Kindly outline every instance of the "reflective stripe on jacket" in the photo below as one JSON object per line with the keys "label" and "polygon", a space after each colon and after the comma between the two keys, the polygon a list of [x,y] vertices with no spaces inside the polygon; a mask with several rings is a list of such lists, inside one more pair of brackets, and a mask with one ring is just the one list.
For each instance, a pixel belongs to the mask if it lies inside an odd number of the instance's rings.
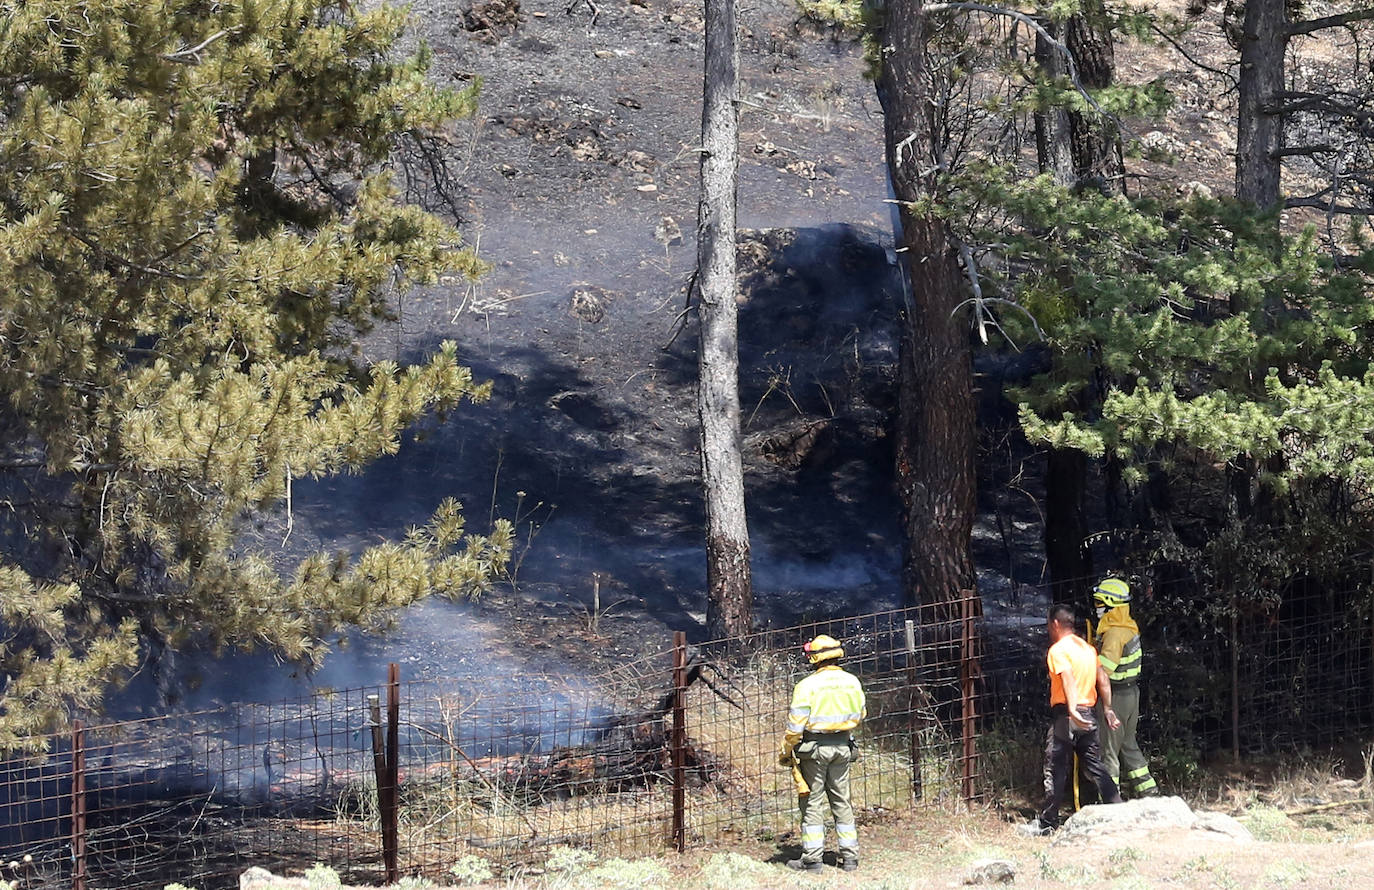
{"label": "reflective stripe on jacket", "polygon": [[1113,682],[1133,681],[1140,677],[1143,652],[1138,626],[1129,613],[1129,606],[1123,605],[1109,611],[1100,622],[1097,629],[1101,640],[1101,651],[1098,660]]}
{"label": "reflective stripe on jacket", "polygon": [[836,665],[828,665],[819,668],[798,682],[794,690],[788,716],[787,737],[794,742],[805,732],[841,732],[855,729],[866,715],[866,699],[859,679]]}

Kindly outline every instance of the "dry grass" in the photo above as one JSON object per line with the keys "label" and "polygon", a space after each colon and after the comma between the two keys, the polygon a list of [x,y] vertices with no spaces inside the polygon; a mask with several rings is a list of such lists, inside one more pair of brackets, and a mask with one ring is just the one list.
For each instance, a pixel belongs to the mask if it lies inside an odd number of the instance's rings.
{"label": "dry grass", "polygon": [[[666,774],[642,788],[630,791],[587,793],[585,787],[568,797],[518,798],[515,792],[440,764],[403,784],[399,842],[408,866],[433,875],[461,856],[474,853],[509,866],[527,867],[538,862],[554,844],[571,844],[622,855],[653,855],[670,847],[672,826],[671,785]],[[797,799],[790,771],[775,764],[793,684],[802,676],[794,659],[761,655],[732,675],[730,684],[720,687],[734,702],[728,702],[703,684],[695,684],[687,694],[688,741],[706,764],[686,794],[686,819],[689,843],[694,846],[741,841],[775,842],[795,831]],[[862,757],[851,769],[851,796],[863,822],[912,809],[911,753],[904,722],[899,732],[861,736]],[[924,802],[949,810],[959,802],[959,779],[949,740],[934,728],[923,729],[921,747]],[[362,836],[377,832],[375,782],[362,778],[342,794],[337,812],[344,828]],[[870,700],[870,711],[883,711],[881,696]]]}

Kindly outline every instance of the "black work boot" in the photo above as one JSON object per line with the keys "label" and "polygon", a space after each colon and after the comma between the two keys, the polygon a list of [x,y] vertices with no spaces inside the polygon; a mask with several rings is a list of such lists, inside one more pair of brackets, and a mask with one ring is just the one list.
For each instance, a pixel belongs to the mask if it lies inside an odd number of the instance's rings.
{"label": "black work boot", "polygon": [[851,857],[845,857],[841,858],[839,865],[842,871],[848,872],[852,872],[857,870],[859,866],[859,861],[856,855]]}
{"label": "black work boot", "polygon": [[797,871],[820,872],[823,868],[823,863],[819,861],[811,862],[800,859],[789,860],[785,863],[788,868]]}

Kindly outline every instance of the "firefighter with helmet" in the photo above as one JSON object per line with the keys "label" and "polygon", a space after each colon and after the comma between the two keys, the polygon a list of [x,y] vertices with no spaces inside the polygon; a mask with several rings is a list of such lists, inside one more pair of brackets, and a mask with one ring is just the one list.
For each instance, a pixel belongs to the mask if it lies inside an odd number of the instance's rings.
{"label": "firefighter with helmet", "polygon": [[1143,654],[1139,629],[1130,612],[1131,594],[1129,585],[1121,578],[1107,577],[1094,588],[1093,595],[1098,620],[1095,632],[1099,649],[1099,662],[1110,678],[1112,708],[1121,724],[1119,728],[1110,728],[1099,713],[1099,725],[1103,728],[1101,740],[1104,767],[1119,787],[1132,789],[1136,797],[1158,794],[1157,784],[1149,772],[1147,760],[1137,744],[1136,735],[1140,711],[1140,693],[1139,684]]}
{"label": "firefighter with helmet", "polygon": [[779,751],[779,764],[800,770],[798,785],[802,849],[802,858],[786,862],[790,869],[808,871],[821,871],[824,846],[824,818],[827,805],[834,819],[841,869],[852,872],[858,865],[858,837],[854,814],[850,801],[849,772],[857,754],[852,735],[866,715],[865,695],[859,679],[838,664],[845,654],[840,641],[822,633],[801,648],[815,670],[796,684],[789,709],[786,732]]}

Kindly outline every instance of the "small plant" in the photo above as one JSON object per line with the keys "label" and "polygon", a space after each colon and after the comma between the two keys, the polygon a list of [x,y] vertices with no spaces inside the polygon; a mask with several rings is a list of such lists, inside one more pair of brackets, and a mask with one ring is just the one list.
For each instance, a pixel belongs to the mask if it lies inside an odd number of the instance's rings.
{"label": "small plant", "polygon": [[763,882],[766,877],[775,873],[776,869],[764,863],[737,853],[728,852],[713,854],[702,869],[702,878],[707,887],[713,890],[734,890],[741,887],[755,886]]}
{"label": "small plant", "polygon": [[1047,880],[1060,880],[1059,869],[1054,865],[1048,852],[1041,850],[1037,850],[1034,854],[1039,866],[1039,874],[1042,879]]}
{"label": "small plant", "polygon": [[1309,870],[1305,864],[1289,861],[1273,864],[1265,870],[1262,880],[1262,885],[1280,888],[1286,888],[1301,885],[1308,878]]}
{"label": "small plant", "polygon": [[1153,884],[1143,876],[1138,874],[1130,874],[1113,883],[1110,890],[1152,890]]}
{"label": "small plant", "polygon": [[1140,851],[1132,847],[1127,846],[1116,849],[1109,854],[1104,872],[1105,877],[1113,878],[1134,875],[1136,871],[1136,863],[1143,858]]}
{"label": "small plant", "polygon": [[1053,863],[1049,854],[1042,850],[1035,853],[1039,866],[1040,877],[1045,880],[1056,881],[1071,885],[1085,885],[1097,882],[1098,878],[1094,870],[1087,866],[1079,864],[1070,864],[1062,866],[1057,866]]}
{"label": "small plant", "polygon": [[552,848],[544,866],[546,871],[565,874],[574,874],[582,872],[595,861],[595,855],[587,850],[565,845],[557,845]]}
{"label": "small plant", "polygon": [[624,603],[625,599],[617,600],[609,605],[603,606],[601,596],[602,582],[611,580],[610,576],[599,572],[592,572],[593,592],[592,601],[589,606],[580,607],[587,632],[594,635],[599,633],[599,626],[602,618],[609,618],[617,607]]}
{"label": "small plant", "polygon": [[341,878],[333,868],[318,862],[305,871],[304,877],[308,884],[310,890],[334,890],[341,886]]}
{"label": "small plant", "polygon": [[1242,821],[1256,839],[1264,841],[1283,841],[1289,838],[1295,826],[1284,812],[1274,807],[1264,805],[1260,805],[1251,809],[1242,817]]}
{"label": "small plant", "polygon": [[408,875],[401,878],[394,886],[399,890],[431,890],[437,886],[432,880],[421,876]]}
{"label": "small plant", "polygon": [[658,888],[669,883],[672,875],[662,864],[649,859],[633,860],[611,859],[601,865],[586,872],[579,881],[577,885],[589,888],[606,888],[606,890],[642,890],[642,888]]}
{"label": "small plant", "polygon": [[450,867],[449,871],[458,886],[466,886],[480,884],[492,879],[494,875],[488,863],[480,857],[472,854],[466,854]]}

